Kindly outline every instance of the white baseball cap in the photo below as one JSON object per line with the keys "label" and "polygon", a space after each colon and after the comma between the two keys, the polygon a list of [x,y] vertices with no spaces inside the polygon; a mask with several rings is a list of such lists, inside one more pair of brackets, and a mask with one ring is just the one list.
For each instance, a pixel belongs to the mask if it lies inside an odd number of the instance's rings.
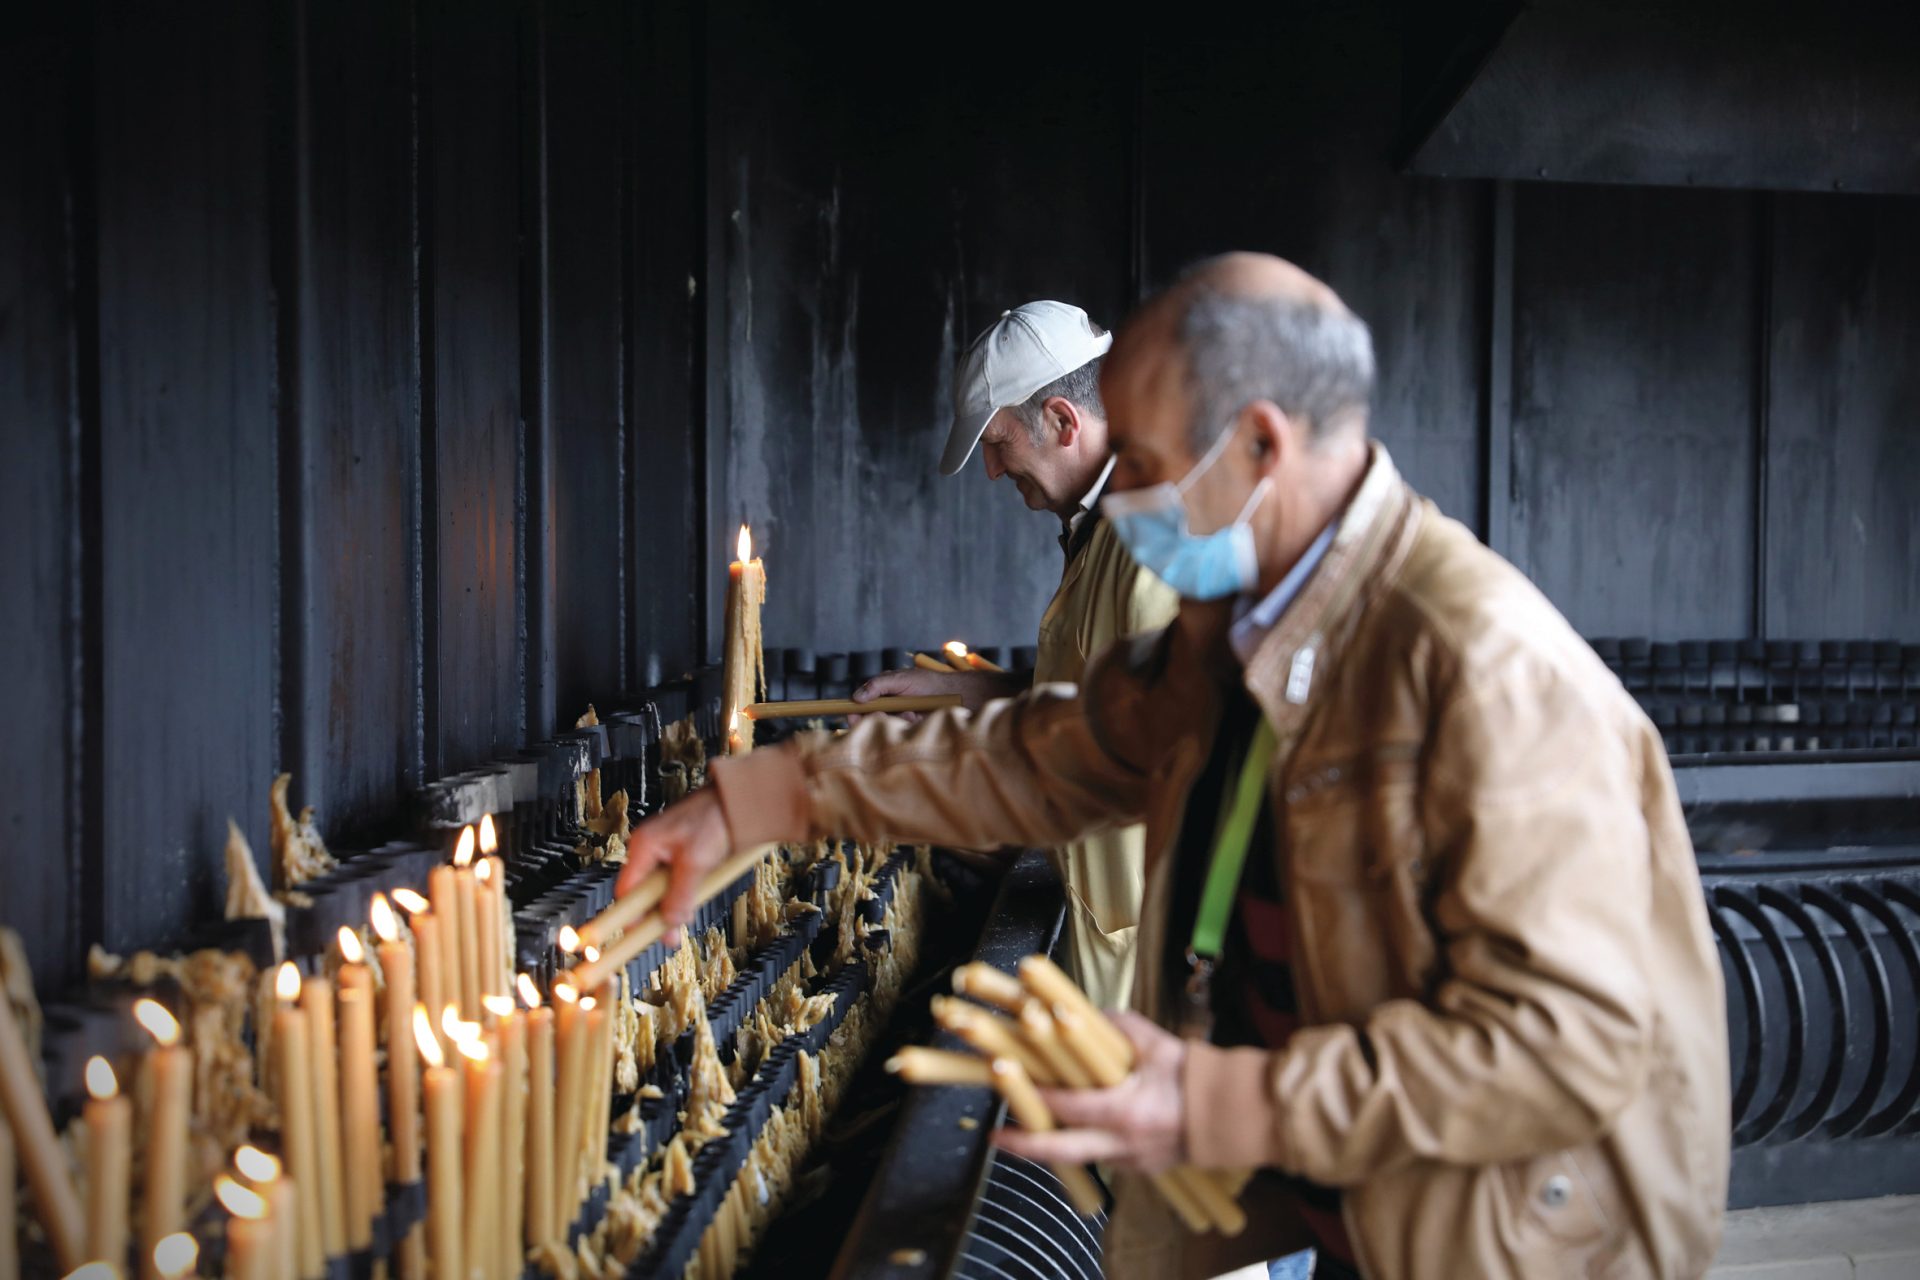
{"label": "white baseball cap", "polygon": [[1106,353],[1112,342],[1111,333],[1097,333],[1084,309],[1056,301],[1035,301],[1006,312],[970,345],[961,361],[954,389],[954,418],[940,464],[941,473],[951,475],[961,471],[995,412],[1021,403],[1046,386]]}

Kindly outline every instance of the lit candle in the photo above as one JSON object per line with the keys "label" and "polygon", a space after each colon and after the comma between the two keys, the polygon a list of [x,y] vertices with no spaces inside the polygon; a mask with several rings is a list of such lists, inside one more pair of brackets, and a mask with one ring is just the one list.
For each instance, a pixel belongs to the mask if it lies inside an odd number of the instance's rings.
{"label": "lit candle", "polygon": [[[758,691],[765,687],[761,627],[761,609],[765,596],[765,575],[762,560],[753,558],[750,530],[743,523],[737,541],[737,558],[730,564],[724,623],[723,713],[730,726],[734,715],[757,700]],[[730,752],[743,753],[753,750],[751,722],[745,724],[737,750],[730,742]]]}
{"label": "lit candle", "polygon": [[274,1256],[270,1271],[275,1280],[296,1280],[299,1271],[296,1190],[277,1159],[268,1153],[250,1145],[243,1145],[235,1152],[234,1165],[244,1184],[268,1203],[268,1221],[274,1224]]}
{"label": "lit candle", "polygon": [[748,749],[744,744],[741,732],[741,713],[736,711],[732,715],[729,721],[727,739],[728,755],[742,754]]}
{"label": "lit candle", "polygon": [[155,1243],[149,1260],[160,1280],[180,1280],[195,1273],[199,1251],[197,1241],[190,1233],[177,1232],[165,1236]]}
{"label": "lit candle", "polygon": [[588,1024],[591,1061],[588,1125],[584,1147],[584,1187],[587,1193],[599,1181],[604,1166],[606,1141],[611,1121],[611,1105],[613,1054],[612,1050],[614,983],[609,981],[589,1007],[583,1002]]}
{"label": "lit candle", "polygon": [[385,1181],[381,1168],[381,1143],[378,1114],[373,997],[370,969],[365,965],[362,945],[353,930],[342,925],[337,936],[345,963],[339,968],[339,1036],[343,1139],[343,1157],[348,1166],[343,1179],[348,1247],[357,1253],[372,1246],[372,1221],[382,1202]]}
{"label": "lit candle", "polygon": [[471,826],[462,828],[453,857],[459,955],[459,1002],[462,1019],[471,1021],[480,1019],[480,944],[476,899],[478,884],[471,866],[474,857],[475,835]]}
{"label": "lit candle", "polygon": [[313,1087],[308,1011],[296,1004],[303,984],[293,962],[285,962],[276,974],[276,994],[280,1003],[273,1024],[273,1040],[279,1060],[279,1105],[283,1148],[297,1192],[299,1211],[294,1216],[298,1241],[299,1271],[304,1280],[320,1280],[325,1271],[324,1229],[322,1224],[321,1169]]}
{"label": "lit candle", "polygon": [[413,1016],[414,1040],[425,1065],[422,1082],[426,1128],[428,1199],[428,1252],[434,1280],[462,1280],[465,1274],[462,1265],[461,1207],[463,1202],[461,1110],[460,1083],[454,1070],[446,1065],[438,1033],[423,1007],[416,1006]]}
{"label": "lit candle", "polygon": [[[442,1008],[452,997],[446,988],[445,939],[448,918],[431,909],[428,900],[412,890],[402,888],[394,890],[393,901],[407,912],[409,926],[414,938],[413,950],[416,972],[417,1001],[431,1010]],[[451,874],[451,868],[437,868],[435,874],[444,870]]]}
{"label": "lit candle", "polygon": [[228,1280],[270,1280],[276,1255],[273,1228],[265,1198],[222,1173],[215,1180],[215,1195],[230,1214],[227,1223],[227,1250],[225,1274]]}
{"label": "lit candle", "polygon": [[534,1248],[554,1239],[553,1169],[554,1129],[554,1041],[553,1010],[543,1006],[538,989],[528,975],[522,972],[516,983],[527,1008],[527,1037],[529,1077],[525,1158],[526,1187],[524,1244]]}
{"label": "lit candle", "polygon": [[84,1076],[89,1099],[82,1110],[86,1133],[84,1164],[86,1176],[86,1251],[91,1258],[108,1262],[118,1269],[125,1265],[128,1246],[129,1187],[131,1172],[131,1102],[120,1092],[115,1074],[105,1058],[96,1055],[87,1060]]}
{"label": "lit candle", "polygon": [[558,1239],[565,1239],[573,1222],[579,1146],[583,1129],[582,1109],[588,1054],[584,1038],[587,1026],[579,1006],[579,996],[568,983],[555,983],[552,993],[555,999],[556,1062],[559,1081],[554,1148],[553,1183],[553,1228]]}
{"label": "lit candle", "polygon": [[370,918],[379,941],[377,952],[386,983],[386,1030],[388,1085],[388,1120],[392,1149],[391,1181],[404,1185],[419,1181],[420,1159],[418,1131],[418,1062],[411,1043],[411,1015],[416,998],[413,953],[399,936],[396,918],[383,894],[374,895]]}
{"label": "lit candle", "polygon": [[521,1244],[524,1225],[524,1157],[526,1141],[527,1083],[528,1071],[526,1021],[512,997],[496,996],[488,998],[488,1009],[495,1017],[498,1054],[502,1069],[502,1119],[500,1156],[501,1198],[498,1208],[499,1243],[496,1255],[508,1274],[519,1269],[505,1265],[524,1256]]}
{"label": "lit candle", "polygon": [[500,882],[496,877],[496,859],[480,858],[474,865],[474,894],[478,941],[476,949],[478,968],[477,990],[484,1010],[486,1000],[498,994],[494,989],[501,962],[502,947],[501,930]]}
{"label": "lit candle", "polygon": [[[429,876],[428,891],[439,938],[441,1001],[427,1006],[436,1012],[447,1004],[458,1004],[461,998],[461,955],[458,884],[462,873],[449,864],[434,867]],[[437,1036],[443,1036],[443,1029],[435,1022],[432,1028]],[[442,1040],[442,1052],[450,1052],[450,1046]]]}
{"label": "lit candle", "polygon": [[499,1098],[503,1075],[500,1063],[479,1035],[460,1039],[455,1047],[465,1058],[465,1212],[464,1254],[469,1278],[493,1276],[497,1264],[501,1134]]}
{"label": "lit candle", "polygon": [[310,977],[302,983],[300,1002],[307,1015],[314,1122],[319,1165],[322,1239],[327,1257],[344,1256],[348,1243],[345,1192],[345,1168],[340,1120],[340,1089],[337,1063],[333,984],[324,977]]}
{"label": "lit candle", "polygon": [[194,1063],[191,1054],[180,1045],[180,1024],[162,1004],[144,997],[134,1003],[134,1017],[155,1039],[155,1047],[147,1057],[152,1103],[145,1167],[140,1239],[142,1267],[150,1277],[159,1274],[154,1249],[162,1239],[180,1231],[185,1224],[184,1214],[188,1124]]}
{"label": "lit candle", "polygon": [[484,975],[486,987],[484,993],[512,998],[513,935],[504,860],[497,855],[498,843],[496,828],[491,814],[484,814],[477,826],[477,845],[485,865],[490,867],[489,879],[492,892],[491,922],[493,950],[492,965]]}
{"label": "lit candle", "polygon": [[969,660],[968,647],[962,642],[955,640],[946,643],[943,647],[942,656],[955,671],[966,672],[974,669]]}

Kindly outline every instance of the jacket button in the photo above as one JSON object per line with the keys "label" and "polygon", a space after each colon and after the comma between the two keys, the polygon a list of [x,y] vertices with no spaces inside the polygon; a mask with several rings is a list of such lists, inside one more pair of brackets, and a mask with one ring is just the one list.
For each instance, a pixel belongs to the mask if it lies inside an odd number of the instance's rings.
{"label": "jacket button", "polygon": [[1540,1197],[1543,1204],[1550,1208],[1558,1208],[1564,1206],[1571,1197],[1571,1181],[1566,1175],[1557,1174],[1548,1178],[1542,1187]]}

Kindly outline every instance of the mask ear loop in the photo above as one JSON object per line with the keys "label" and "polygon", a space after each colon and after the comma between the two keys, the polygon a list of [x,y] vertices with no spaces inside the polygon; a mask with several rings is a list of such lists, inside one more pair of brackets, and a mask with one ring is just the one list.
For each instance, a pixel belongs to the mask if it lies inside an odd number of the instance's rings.
{"label": "mask ear loop", "polygon": [[1177,492],[1183,496],[1189,487],[1222,456],[1228,444],[1237,433],[1237,429],[1231,425],[1219,437],[1197,464],[1174,486]]}
{"label": "mask ear loop", "polygon": [[1269,489],[1272,479],[1270,475],[1261,478],[1233,522],[1234,526],[1243,524],[1264,499]]}

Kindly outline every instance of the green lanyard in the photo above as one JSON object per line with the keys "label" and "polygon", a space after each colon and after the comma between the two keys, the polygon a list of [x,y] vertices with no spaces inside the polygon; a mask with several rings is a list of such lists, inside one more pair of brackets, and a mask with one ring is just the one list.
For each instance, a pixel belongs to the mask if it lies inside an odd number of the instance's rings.
{"label": "green lanyard", "polygon": [[1236,783],[1230,790],[1223,788],[1213,850],[1192,932],[1190,958],[1212,962],[1220,956],[1253,832],[1266,794],[1268,773],[1277,745],[1272,726],[1262,714]]}

